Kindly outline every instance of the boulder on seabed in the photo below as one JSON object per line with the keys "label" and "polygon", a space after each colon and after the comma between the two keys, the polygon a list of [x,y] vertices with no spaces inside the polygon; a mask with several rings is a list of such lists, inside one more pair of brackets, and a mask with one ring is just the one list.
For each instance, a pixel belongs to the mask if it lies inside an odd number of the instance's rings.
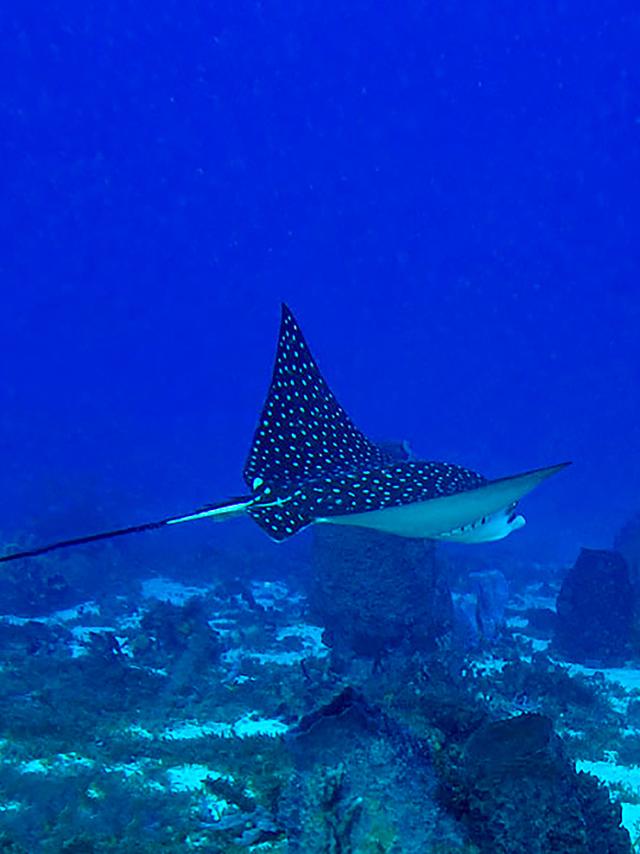
{"label": "boulder on seabed", "polygon": [[562,654],[571,660],[598,666],[620,664],[628,654],[633,624],[634,603],[633,589],[627,563],[622,555],[614,551],[582,549],[575,564],[566,575],[557,598],[557,616],[554,645]]}

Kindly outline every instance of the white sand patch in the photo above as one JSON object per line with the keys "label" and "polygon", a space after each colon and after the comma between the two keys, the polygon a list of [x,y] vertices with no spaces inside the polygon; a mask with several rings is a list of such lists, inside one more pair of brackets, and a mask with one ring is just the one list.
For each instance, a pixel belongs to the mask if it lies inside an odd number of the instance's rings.
{"label": "white sand patch", "polygon": [[100,608],[94,601],[87,601],[71,608],[37,616],[28,617],[24,617],[8,614],[0,615],[0,621],[11,625],[24,626],[30,623],[42,623],[48,625],[61,625],[84,618],[89,615],[95,616],[100,614]]}
{"label": "white sand patch", "polygon": [[29,623],[42,623],[46,620],[42,617],[18,617],[14,614],[2,614],[0,617],[0,622],[7,623],[11,626],[25,626]]}
{"label": "white sand patch", "polygon": [[529,623],[528,619],[521,617],[517,616],[507,617],[506,624],[509,628],[516,629],[524,629],[528,627]]}
{"label": "white sand patch", "polygon": [[582,673],[583,675],[592,676],[598,673],[602,673],[608,682],[615,683],[622,686],[627,691],[640,693],[640,669],[628,668],[591,668],[579,664],[569,663],[562,661],[556,661],[569,669],[569,673]]}
{"label": "white sand patch", "polygon": [[193,791],[199,789],[204,788],[204,782],[208,779],[220,779],[223,775],[202,764],[184,764],[182,765],[174,766],[167,769],[166,773],[170,783],[170,788],[174,791]]}
{"label": "white sand patch", "polygon": [[137,629],[140,627],[142,619],[142,613],[137,613],[135,614],[130,614],[126,616],[119,620],[119,630],[130,629]]}
{"label": "white sand patch", "polygon": [[559,726],[561,727],[556,727],[557,731],[564,737],[576,739],[583,739],[586,737],[586,733],[580,730],[576,730],[570,727],[563,727]]}
{"label": "white sand patch", "polygon": [[288,729],[287,725],[278,719],[264,718],[259,717],[257,713],[252,712],[233,722],[219,722],[213,721],[201,722],[190,720],[175,723],[171,726],[157,733],[151,731],[139,725],[133,725],[127,728],[127,733],[134,737],[150,740],[178,741],[213,737],[222,738],[245,738],[264,737],[275,738],[285,733]]}
{"label": "white sand patch", "polygon": [[629,832],[633,843],[637,846],[637,840],[640,835],[640,804],[632,803],[628,803],[622,800],[621,804],[622,810],[622,824]]}
{"label": "white sand patch", "polygon": [[204,596],[209,592],[208,588],[184,585],[179,582],[163,577],[157,577],[145,580],[142,584],[142,594],[144,598],[151,598],[177,605],[182,605],[191,598],[198,596]]}
{"label": "white sand patch", "polygon": [[34,759],[20,764],[19,769],[22,773],[29,774],[42,774],[71,772],[85,768],[94,768],[96,763],[92,760],[74,753],[68,754],[56,754],[48,758]]}
{"label": "white sand patch", "polygon": [[102,634],[108,634],[113,635],[118,645],[118,652],[130,658],[134,657],[129,645],[128,637],[116,634],[117,630],[114,626],[108,626],[76,625],[70,629],[73,639],[69,645],[70,654],[72,658],[77,658],[89,654],[92,636]]}
{"label": "white sand patch", "polygon": [[323,627],[305,623],[299,623],[280,628],[277,633],[276,637],[279,642],[287,638],[296,637],[302,641],[304,651],[307,657],[314,657],[318,658],[327,656],[329,652],[329,648],[323,643],[322,636],[324,631]]}
{"label": "white sand patch", "polygon": [[89,615],[97,616],[101,614],[100,607],[93,601],[88,601],[72,608],[62,610],[54,612],[48,617],[48,621],[53,622],[64,623],[83,618]]}
{"label": "white sand patch", "polygon": [[591,677],[597,674],[602,674],[607,684],[619,693],[621,686],[624,690],[625,696],[616,696],[611,690],[608,695],[609,703],[614,710],[622,715],[626,715],[629,703],[634,699],[640,698],[640,670],[633,668],[591,668],[578,664],[555,660],[555,662],[565,667],[571,675],[580,674]]}
{"label": "white sand patch", "polygon": [[534,638],[527,638],[531,644],[534,651],[537,652],[546,652],[549,648],[551,644],[551,640],[546,640]]}
{"label": "white sand patch", "polygon": [[473,674],[488,675],[497,673],[501,673],[507,662],[505,659],[489,657],[481,660],[473,661],[470,665],[470,669]]}
{"label": "white sand patch", "polygon": [[287,732],[288,726],[282,722],[276,719],[269,719],[255,718],[250,715],[248,715],[237,721],[233,726],[234,736],[242,738],[260,736],[274,738]]}
{"label": "white sand patch", "polygon": [[581,770],[595,775],[605,783],[614,783],[623,786],[631,791],[640,795],[640,766],[625,766],[616,764],[611,754],[608,760],[593,761],[589,760],[577,760],[576,765],[577,771]]}
{"label": "white sand patch", "polygon": [[[119,763],[105,768],[104,771],[111,772],[121,773],[128,778],[144,778],[150,760],[146,760],[146,766],[141,762]],[[153,763],[158,765],[159,763]]]}
{"label": "white sand patch", "polygon": [[[534,638],[528,635],[518,632],[513,632],[513,638],[526,643],[531,646],[531,647],[534,652],[546,652],[549,648],[551,644],[551,640],[549,640]],[[529,657],[525,658],[521,656],[521,660],[530,660]]]}
{"label": "white sand patch", "polygon": [[90,643],[92,634],[98,634],[105,633],[115,635],[116,631],[115,627],[111,626],[92,626],[78,625],[71,628],[72,635],[79,641],[85,643]]}
{"label": "white sand patch", "polygon": [[202,764],[185,764],[168,768],[166,773],[169,783],[169,790],[173,792],[192,793],[198,793],[201,797],[201,809],[205,808],[210,818],[214,821],[219,821],[227,811],[237,811],[237,807],[227,801],[222,797],[214,794],[208,790],[205,781],[224,778],[232,782],[233,778],[219,773]]}
{"label": "white sand patch", "polygon": [[162,731],[158,737],[162,740],[185,740],[202,738],[210,736],[225,738],[231,738],[234,734],[232,724],[217,722],[211,722],[199,723],[195,721],[186,721],[175,724],[169,728]]}
{"label": "white sand patch", "polygon": [[527,587],[523,594],[516,596],[514,600],[509,602],[509,608],[513,610],[542,609],[556,610],[556,598],[557,594],[555,592],[549,593],[546,588],[543,592],[544,582],[539,582]]}
{"label": "white sand patch", "polygon": [[208,621],[208,625],[215,631],[222,636],[226,636],[232,634],[237,628],[237,621],[226,617],[217,617],[219,618],[212,619]]}
{"label": "white sand patch", "polygon": [[240,646],[227,651],[223,654],[222,658],[228,665],[236,666],[244,660],[250,660],[255,661],[262,665],[294,666],[309,658],[325,658],[329,653],[329,649],[322,641],[323,627],[304,623],[299,623],[281,627],[277,632],[276,641],[283,642],[288,638],[299,638],[302,648],[298,650],[280,650],[273,647],[267,650],[259,651]]}
{"label": "white sand patch", "polygon": [[[200,790],[206,798],[206,807],[214,818],[219,818],[231,805],[225,800],[208,792],[204,784],[206,779],[215,780],[224,779],[233,784],[233,776],[222,773],[201,764],[182,764],[165,769],[167,783],[162,783],[157,780],[147,779],[149,771],[157,771],[163,768],[159,760],[144,758],[134,762],[102,766],[87,758],[72,754],[57,754],[51,758],[37,759],[22,763],[18,767],[21,772],[27,774],[72,774],[83,769],[94,769],[102,774],[121,774],[126,780],[144,787],[169,794],[173,792],[194,792]],[[101,799],[104,795],[98,778],[86,794],[93,799]],[[0,806],[0,812],[20,808],[21,804],[17,802],[4,801]]]}
{"label": "white sand patch", "polygon": [[156,737],[153,732],[137,724],[133,724],[126,729],[127,733],[135,737],[150,740],[154,739]]}
{"label": "white sand patch", "polygon": [[613,761],[601,761],[579,760],[576,763],[576,770],[591,773],[608,786],[622,787],[622,791],[616,788],[612,789],[614,796],[621,800],[622,810],[622,822],[634,841],[640,833],[640,804],[628,802],[625,798],[625,791],[630,799],[640,798],[640,766],[625,766],[617,764]]}
{"label": "white sand patch", "polygon": [[[150,771],[157,772],[162,769],[162,761],[148,757],[144,757],[133,762],[125,763],[117,763],[105,766],[100,771],[105,774],[121,774],[126,780],[144,788],[165,793],[172,790],[170,786],[161,783],[155,779],[150,779],[148,775]],[[98,783],[94,788],[93,798],[99,798],[103,796]]]}
{"label": "white sand patch", "polygon": [[285,605],[290,605],[302,601],[302,597],[298,594],[292,594],[284,583],[279,581],[269,581],[257,582],[251,583],[251,592],[256,602],[261,606],[267,610],[280,609]]}

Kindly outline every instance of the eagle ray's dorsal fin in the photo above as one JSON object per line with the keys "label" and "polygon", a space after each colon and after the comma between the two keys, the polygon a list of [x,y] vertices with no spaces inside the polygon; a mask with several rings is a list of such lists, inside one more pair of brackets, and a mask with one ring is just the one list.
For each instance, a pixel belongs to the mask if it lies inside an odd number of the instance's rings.
{"label": "eagle ray's dorsal fin", "polygon": [[379,466],[389,459],[387,453],[371,442],[353,423],[339,403],[322,376],[292,312],[283,304],[277,351],[271,383],[244,470],[244,479],[250,489],[269,483],[299,483],[313,477],[355,467]]}

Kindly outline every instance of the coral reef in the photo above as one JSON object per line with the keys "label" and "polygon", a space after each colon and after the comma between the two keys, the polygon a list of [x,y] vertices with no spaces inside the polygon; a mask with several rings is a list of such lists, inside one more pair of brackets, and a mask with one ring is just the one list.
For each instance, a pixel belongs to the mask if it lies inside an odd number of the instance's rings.
{"label": "coral reef", "polygon": [[[460,647],[453,632],[426,636],[419,624],[387,617],[376,599],[364,603],[358,623],[374,633],[376,614],[385,643],[358,657],[348,627],[342,637],[343,659],[323,642],[323,626],[311,620],[307,598],[278,579],[253,581],[220,572],[218,581],[191,587],[163,577],[148,578],[139,589],[33,618],[8,615],[0,618],[3,665],[0,674],[0,843],[4,850],[30,854],[177,851],[363,854],[454,854],[509,851],[630,852],[627,833],[619,828],[619,810],[590,776],[576,774],[567,755],[579,758],[585,769],[612,770],[610,790],[622,800],[626,825],[633,826],[636,794],[627,786],[616,788],[614,753],[632,763],[640,736],[638,697],[611,682],[609,675],[570,670],[543,654],[531,653],[525,614],[551,605],[549,591],[527,590],[509,606],[496,638],[472,651]],[[409,564],[413,587],[402,587],[395,608],[412,592],[433,582],[429,561]],[[567,812],[533,813],[550,795],[567,800]],[[545,848],[552,836],[561,847],[574,832],[573,847]],[[414,622],[425,611],[419,600],[410,612]],[[540,847],[524,848],[525,828]],[[541,639],[550,620],[533,627]]]}

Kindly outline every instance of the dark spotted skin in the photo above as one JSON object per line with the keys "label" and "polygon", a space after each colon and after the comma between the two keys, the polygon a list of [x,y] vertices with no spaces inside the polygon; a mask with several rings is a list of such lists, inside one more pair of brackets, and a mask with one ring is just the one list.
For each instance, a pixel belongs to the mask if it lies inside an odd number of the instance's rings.
{"label": "dark spotted skin", "polygon": [[487,482],[484,477],[468,469],[447,463],[416,461],[400,462],[361,433],[340,405],[326,383],[291,312],[284,306],[272,381],[244,472],[245,481],[256,497],[247,511],[273,539],[283,540],[319,518],[377,510],[423,501],[478,487]]}

